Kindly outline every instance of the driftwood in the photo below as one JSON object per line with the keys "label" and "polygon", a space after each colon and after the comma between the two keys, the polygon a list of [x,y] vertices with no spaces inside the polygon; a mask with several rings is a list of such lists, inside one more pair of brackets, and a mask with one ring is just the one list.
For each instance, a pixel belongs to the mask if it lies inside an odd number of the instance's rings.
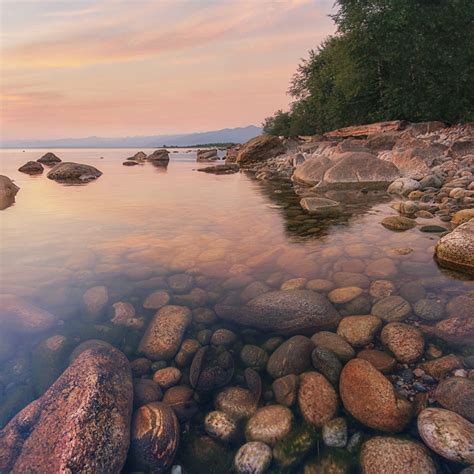
{"label": "driftwood", "polygon": [[367,125],[353,126],[343,128],[332,131],[325,134],[326,137],[333,138],[363,137],[390,131],[396,131],[403,130],[407,124],[402,121],[398,120],[394,121],[379,122]]}

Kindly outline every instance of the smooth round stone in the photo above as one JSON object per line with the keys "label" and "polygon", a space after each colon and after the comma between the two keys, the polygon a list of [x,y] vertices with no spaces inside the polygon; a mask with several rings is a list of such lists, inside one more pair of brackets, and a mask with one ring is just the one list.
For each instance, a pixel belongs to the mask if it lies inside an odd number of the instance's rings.
{"label": "smooth round stone", "polygon": [[468,378],[455,376],[443,380],[437,387],[435,393],[435,399],[442,407],[455,412],[470,421],[474,423],[474,381]]}
{"label": "smooth round stone", "polygon": [[425,320],[432,321],[437,321],[443,319],[445,316],[445,311],[444,304],[441,300],[425,299],[419,299],[413,306],[413,310],[416,315],[421,318]]}
{"label": "smooth round stone", "polygon": [[[179,367],[183,367],[187,366],[191,363],[194,356],[201,346],[200,342],[195,339],[184,339],[180,347],[178,352],[175,357],[175,362]],[[210,342],[210,334],[209,337],[209,341],[205,342]]]}
{"label": "smooth round stone", "polygon": [[284,338],[279,336],[275,336],[268,339],[262,344],[262,348],[268,353],[272,353],[273,352],[284,342]]}
{"label": "smooth round stone", "polygon": [[427,446],[441,456],[452,461],[468,464],[474,464],[474,425],[467,420],[456,413],[451,411],[439,408],[426,408],[419,414],[417,422],[418,432]]}
{"label": "smooth round stone", "polygon": [[331,291],[334,287],[334,283],[328,280],[322,279],[314,279],[307,282],[306,287],[307,289],[318,292],[326,292]]}
{"label": "smooth round stone", "polygon": [[204,308],[196,308],[192,310],[193,321],[198,324],[202,324],[209,325],[214,323],[217,319],[217,317],[215,313],[212,309],[202,307]]}
{"label": "smooth round stone", "polygon": [[363,293],[351,301],[345,304],[340,307],[340,314],[344,316],[359,315],[369,314],[372,306],[372,301],[368,294]]}
{"label": "smooth round stone", "polygon": [[142,306],[146,309],[159,309],[167,305],[170,301],[170,296],[168,292],[164,290],[157,290],[149,295],[145,300]]}
{"label": "smooth round stone", "polygon": [[406,439],[377,436],[367,441],[363,446],[361,451],[360,460],[361,470],[363,474],[379,474],[383,473],[404,474],[412,473],[437,474],[437,469],[426,448],[419,443]]}
{"label": "smooth round stone", "polygon": [[296,290],[305,288],[307,281],[307,279],[303,278],[294,278],[296,279],[291,279],[286,281],[282,284],[280,289],[283,290]]}
{"label": "smooth round stone", "polygon": [[463,319],[470,319],[472,316],[472,309],[474,306],[474,291],[470,291],[462,295],[452,298],[449,302],[446,307],[449,316],[462,318]]}
{"label": "smooth round stone", "polygon": [[375,350],[371,349],[361,350],[357,355],[357,359],[358,358],[365,360],[369,362],[378,370],[385,374],[392,371],[396,364],[396,360],[384,351]]}
{"label": "smooth round stone", "polygon": [[340,206],[339,202],[324,198],[312,197],[308,197],[300,200],[300,204],[302,208],[312,214],[322,216],[326,216],[336,214],[340,212]]}
{"label": "smooth round stone", "polygon": [[425,225],[423,226],[422,226],[418,229],[422,232],[429,233],[439,233],[446,232],[448,229],[445,227],[437,225]]}
{"label": "smooth round stone", "polygon": [[390,216],[383,219],[381,223],[384,227],[390,230],[397,231],[405,231],[411,229],[416,226],[416,221],[407,217],[401,216]]}
{"label": "smooth round stone", "polygon": [[353,244],[347,245],[344,249],[345,253],[349,256],[355,258],[365,258],[369,257],[372,253],[373,249],[368,245],[359,243],[355,244]]}
{"label": "smooth round stone", "polygon": [[346,364],[341,373],[339,388],[341,398],[346,410],[361,423],[371,428],[386,432],[399,432],[403,430],[411,419],[413,411],[411,404],[406,400],[398,396],[389,380],[368,361],[361,359],[353,359]]}
{"label": "smooth round stone", "polygon": [[235,343],[238,338],[234,332],[227,329],[217,329],[212,335],[211,340],[211,344],[218,346],[220,345],[225,346],[229,346]]}
{"label": "smooth round stone", "polygon": [[374,304],[371,311],[372,315],[376,316],[384,321],[389,322],[395,322],[402,321],[407,318],[411,311],[411,306],[406,300],[399,296],[390,296],[378,301]]}
{"label": "smooth round stone", "polygon": [[257,409],[258,401],[250,390],[239,387],[228,387],[217,394],[215,401],[215,405],[216,409],[222,411],[235,420],[245,419],[254,414]]}
{"label": "smooth round stone", "polygon": [[394,355],[399,362],[406,363],[412,363],[419,359],[423,355],[424,347],[424,338],[420,330],[413,326],[402,323],[388,323],[383,329],[380,337],[382,342]]}
{"label": "smooth round stone", "polygon": [[135,377],[139,377],[147,374],[150,370],[151,369],[152,363],[149,359],[143,358],[137,358],[130,362],[130,366],[132,370],[132,373]]}
{"label": "smooth round stone", "polygon": [[187,420],[192,418],[198,411],[198,407],[193,398],[194,392],[188,385],[179,385],[177,386],[173,386],[166,390],[163,397],[163,402],[170,406],[176,414],[180,420]]}
{"label": "smooth round stone", "polygon": [[272,447],[280,440],[289,434],[291,430],[293,422],[293,414],[288,408],[280,405],[269,405],[257,410],[248,421],[245,430],[246,437],[248,441],[259,441],[267,444]]}
{"label": "smooth round stone", "polygon": [[464,209],[459,211],[454,214],[451,220],[452,224],[456,226],[460,225],[474,218],[474,208],[470,209]]}
{"label": "smooth round stone", "polygon": [[322,431],[322,435],[325,445],[329,447],[342,448],[346,446],[348,439],[348,434],[347,423],[345,418],[339,417],[340,418],[335,418],[329,421],[323,426]]}
{"label": "smooth round stone", "polygon": [[267,471],[272,461],[272,449],[267,444],[256,441],[249,442],[241,446],[237,452],[234,461],[234,467],[237,473],[238,474],[262,474]]}
{"label": "smooth round stone", "polygon": [[238,428],[236,422],[225,413],[220,411],[212,411],[205,416],[204,423],[205,432],[210,436],[225,442],[229,442],[237,438],[238,432]]}
{"label": "smooth round stone", "polygon": [[268,361],[268,356],[267,352],[263,349],[257,346],[253,345],[244,345],[241,350],[240,354],[240,358],[242,362],[246,367],[250,367],[258,370],[263,369],[266,365]]}
{"label": "smooth round stone", "polygon": [[371,342],[382,326],[382,320],[376,316],[370,315],[364,316],[350,316],[343,318],[339,324],[337,331],[337,334],[344,338],[351,346],[359,347],[363,346]]}
{"label": "smooth round stone", "polygon": [[109,300],[109,296],[107,288],[104,286],[97,286],[88,289],[84,294],[82,298],[84,315],[85,319],[97,321],[102,315]]}
{"label": "smooth round stone", "polygon": [[197,351],[190,366],[189,377],[192,387],[199,391],[210,391],[227,385],[232,378],[234,371],[234,360],[231,354],[222,346],[204,346]]}
{"label": "smooth round stone", "polygon": [[300,382],[298,390],[298,404],[303,418],[309,423],[315,426],[320,427],[333,418],[337,410],[337,395],[334,389],[324,376],[316,372],[305,372],[300,377]]}
{"label": "smooth round stone", "polygon": [[166,389],[173,386],[178,384],[181,379],[182,375],[181,371],[175,367],[166,367],[155,372],[153,376],[153,381],[157,383],[161,388]]}
{"label": "smooth round stone", "polygon": [[330,301],[335,304],[342,304],[347,303],[353,300],[363,293],[363,289],[356,287],[347,287],[343,288],[338,288],[331,291],[328,295]]}
{"label": "smooth round stone", "polygon": [[375,278],[389,278],[394,277],[397,273],[397,268],[393,260],[389,258],[379,258],[381,259],[374,260],[369,263],[366,268],[365,273],[367,276]]}
{"label": "smooth round stone", "polygon": [[133,400],[135,409],[144,405],[161,400],[163,396],[162,392],[158,384],[152,380],[148,379],[134,379],[133,382],[134,395]]}
{"label": "smooth round stone", "polygon": [[370,279],[365,275],[361,273],[345,272],[336,272],[333,276],[333,280],[337,287],[353,287],[351,286],[359,287],[365,289],[370,286]]}
{"label": "smooth round stone", "polygon": [[278,404],[290,407],[296,402],[297,393],[297,389],[299,384],[299,376],[292,374],[290,374],[279,378],[273,381],[272,387],[275,398]]}
{"label": "smooth round stone", "polygon": [[374,299],[378,300],[392,295],[396,292],[396,288],[394,284],[388,280],[377,280],[372,282],[370,286],[369,293]]}
{"label": "smooth round stone", "polygon": [[240,295],[242,302],[246,303],[251,300],[267,292],[271,291],[271,288],[266,283],[259,281],[255,281],[250,284],[242,291]]}
{"label": "smooth round stone", "polygon": [[130,449],[132,457],[141,468],[155,472],[164,472],[171,466],[179,444],[180,434],[180,428],[178,420],[173,410],[166,403],[156,402],[141,407],[134,414],[132,422],[131,443]]}
{"label": "smooth round stone", "polygon": [[313,351],[311,355],[313,367],[318,371],[323,374],[332,385],[337,385],[339,380],[340,373],[342,369],[342,364],[338,358],[335,353],[326,348],[322,347],[316,347]]}
{"label": "smooth round stone", "polygon": [[267,364],[267,372],[274,378],[278,378],[290,374],[300,374],[309,368],[311,364],[311,353],[313,349],[313,344],[311,340],[304,336],[293,336],[278,347],[271,355]]}
{"label": "smooth round stone", "polygon": [[113,316],[110,321],[116,326],[127,327],[133,329],[139,329],[143,328],[144,324],[144,318],[135,318],[135,308],[130,303],[126,302],[117,302],[112,305],[113,311]]}
{"label": "smooth round stone", "polygon": [[194,277],[190,275],[184,274],[177,274],[169,277],[168,280],[168,286],[174,293],[179,294],[184,294],[190,292],[194,284]]}
{"label": "smooth round stone", "polygon": [[433,377],[437,380],[441,380],[455,370],[460,368],[463,366],[462,362],[462,358],[453,354],[448,355],[429,361],[423,363],[418,366],[423,370],[429,375]]}
{"label": "smooth round stone", "polygon": [[401,285],[399,292],[401,297],[402,297],[410,303],[416,303],[417,301],[426,297],[426,291],[423,285],[416,281],[411,281]]}
{"label": "smooth round stone", "polygon": [[334,353],[342,362],[346,362],[351,359],[355,357],[355,351],[351,346],[344,338],[337,334],[332,332],[325,331],[321,331],[314,334],[311,338],[311,340],[315,346],[324,348],[328,349]]}

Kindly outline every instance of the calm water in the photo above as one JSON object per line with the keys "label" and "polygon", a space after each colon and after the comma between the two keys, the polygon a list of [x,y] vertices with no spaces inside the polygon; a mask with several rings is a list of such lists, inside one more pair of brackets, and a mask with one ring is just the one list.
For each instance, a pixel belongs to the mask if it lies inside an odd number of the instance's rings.
{"label": "calm water", "polygon": [[[54,334],[67,334],[73,346],[90,337],[104,337],[123,349],[132,361],[141,333],[115,331],[106,314],[101,322],[89,323],[82,321],[81,297],[86,289],[103,284],[109,289],[109,306],[118,301],[128,301],[134,305],[139,316],[151,317],[155,311],[142,309],[145,296],[163,286],[164,277],[185,272],[195,275],[195,285],[207,291],[207,300],[202,304],[212,308],[215,301],[231,292],[238,293],[252,281],[262,281],[275,288],[291,278],[332,279],[335,272],[367,273],[372,282],[379,279],[392,281],[397,287],[409,281],[422,282],[428,294],[444,302],[474,286],[458,275],[440,270],[432,258],[437,236],[420,232],[418,228],[402,233],[391,232],[379,225],[384,215],[393,214],[387,197],[382,194],[376,196],[352,198],[340,218],[323,220],[303,214],[298,205],[299,199],[289,187],[261,183],[243,174],[219,176],[196,172],[195,153],[171,153],[168,167],[156,167],[149,163],[133,167],[122,167],[122,161],[139,150],[115,149],[53,150],[62,160],[89,163],[104,172],[97,181],[81,186],[65,186],[47,179],[46,175],[30,176],[17,172],[18,167],[43,155],[46,150],[1,150],[0,173],[9,176],[20,188],[14,205],[0,212],[1,226],[1,292],[21,296],[58,316],[61,322],[49,334],[32,337],[4,337],[9,347],[0,360],[1,424],[42,391],[37,382],[43,371],[31,356],[36,343]],[[394,263],[374,270],[371,262],[388,258]],[[412,248],[409,254],[399,254],[398,248]],[[421,223],[437,223],[436,219],[417,219]]]}

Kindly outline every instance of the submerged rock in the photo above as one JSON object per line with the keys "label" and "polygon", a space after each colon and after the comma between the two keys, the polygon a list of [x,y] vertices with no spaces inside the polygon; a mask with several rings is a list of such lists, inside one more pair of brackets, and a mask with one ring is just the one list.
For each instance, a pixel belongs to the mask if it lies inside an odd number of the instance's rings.
{"label": "submerged rock", "polygon": [[189,377],[191,386],[197,390],[204,391],[210,391],[225,386],[232,378],[234,371],[234,362],[230,353],[226,350],[217,348],[214,346],[206,346],[200,348],[196,353],[191,364]]}
{"label": "submerged rock", "polygon": [[216,311],[219,317],[233,321],[237,323],[266,331],[274,331],[284,334],[289,334],[313,333],[318,330],[335,328],[340,320],[340,316],[325,296],[316,293],[310,290],[281,290],[264,293],[251,300],[243,307],[232,306],[221,303],[216,305]]}
{"label": "submerged rock", "polygon": [[209,150],[210,149],[206,149],[204,150],[197,150],[197,161],[200,162],[214,161],[219,159],[217,153],[217,149],[213,149]]}
{"label": "submerged rock", "polygon": [[241,446],[237,452],[234,461],[234,467],[237,473],[238,474],[263,474],[271,464],[272,458],[272,450],[267,444],[256,441],[252,441]]}
{"label": "submerged rock", "polygon": [[259,441],[267,444],[273,446],[290,433],[293,423],[293,414],[288,408],[280,405],[269,405],[256,411],[248,421],[245,430],[246,437],[248,441]]}
{"label": "submerged rock", "polygon": [[455,412],[474,423],[474,381],[468,378],[455,376],[446,379],[441,382],[436,389],[435,394],[435,399],[442,407]]}
{"label": "submerged rock", "polygon": [[311,364],[311,353],[314,347],[312,341],[308,338],[304,336],[294,336],[282,344],[273,352],[268,360],[267,367],[267,372],[274,378],[279,378],[291,374],[299,374],[310,368]]}
{"label": "submerged rock", "polygon": [[44,170],[43,166],[39,162],[35,161],[30,161],[25,164],[21,166],[18,170],[19,171],[24,173],[33,175],[34,174],[41,174]]}
{"label": "submerged rock", "polygon": [[363,474],[400,473],[413,473],[434,474],[438,473],[436,467],[427,449],[419,443],[406,439],[401,439],[393,437],[387,437],[377,436],[367,441],[362,448],[360,458],[361,469]]}
{"label": "submerged rock", "polygon": [[92,347],[83,351],[41,398],[33,402],[14,417],[0,433],[0,471],[16,473],[31,472],[120,472],[125,462],[130,441],[130,426],[133,392],[130,366],[125,356],[111,345]]}
{"label": "submerged rock", "polygon": [[416,225],[416,221],[410,218],[402,216],[388,216],[382,220],[381,224],[385,227],[390,230],[397,231],[405,231],[415,227]]}
{"label": "submerged rock", "polygon": [[387,432],[401,432],[412,418],[412,405],[406,400],[398,397],[390,381],[370,363],[362,359],[352,359],[342,370],[340,381],[340,395],[345,408],[360,422],[371,428]]}
{"label": "submerged rock", "polygon": [[217,394],[215,401],[215,407],[225,413],[234,419],[239,420],[249,418],[257,409],[258,401],[250,390],[239,387],[228,387]]}
{"label": "submerged rock", "polygon": [[474,464],[474,425],[459,415],[451,411],[439,408],[427,408],[422,411],[418,417],[417,425],[419,433],[423,440],[433,451],[447,459],[458,462],[468,464]]}
{"label": "submerged rock", "polygon": [[53,167],[47,174],[47,178],[60,182],[83,183],[94,180],[101,176],[102,172],[90,165],[67,162],[63,162]]}
{"label": "submerged rock", "polygon": [[217,164],[219,165],[209,166],[197,169],[197,171],[206,173],[217,174],[231,174],[239,172],[240,168],[239,165],[233,164]]}
{"label": "submerged rock", "polygon": [[309,197],[301,199],[300,203],[301,207],[310,213],[321,216],[325,216],[338,214],[340,211],[340,207],[339,202],[328,199],[315,197]]}
{"label": "submerged rock", "polygon": [[472,219],[458,226],[455,230],[441,238],[438,242],[435,249],[435,257],[439,264],[445,267],[474,275],[474,219]]}
{"label": "submerged rock", "polygon": [[131,448],[131,455],[137,466],[148,471],[155,472],[164,472],[171,466],[179,444],[180,432],[180,428],[178,420],[174,412],[167,404],[159,402],[155,402],[141,407],[135,412],[132,425]]}

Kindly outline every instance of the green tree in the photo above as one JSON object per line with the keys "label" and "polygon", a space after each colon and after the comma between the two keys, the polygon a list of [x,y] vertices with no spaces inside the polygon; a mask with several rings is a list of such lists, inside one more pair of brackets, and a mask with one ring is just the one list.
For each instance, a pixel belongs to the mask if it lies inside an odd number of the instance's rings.
{"label": "green tree", "polygon": [[287,137],[289,136],[291,120],[289,112],[283,112],[282,110],[278,110],[274,115],[265,119],[263,125],[263,131],[268,134],[279,136],[283,136]]}

